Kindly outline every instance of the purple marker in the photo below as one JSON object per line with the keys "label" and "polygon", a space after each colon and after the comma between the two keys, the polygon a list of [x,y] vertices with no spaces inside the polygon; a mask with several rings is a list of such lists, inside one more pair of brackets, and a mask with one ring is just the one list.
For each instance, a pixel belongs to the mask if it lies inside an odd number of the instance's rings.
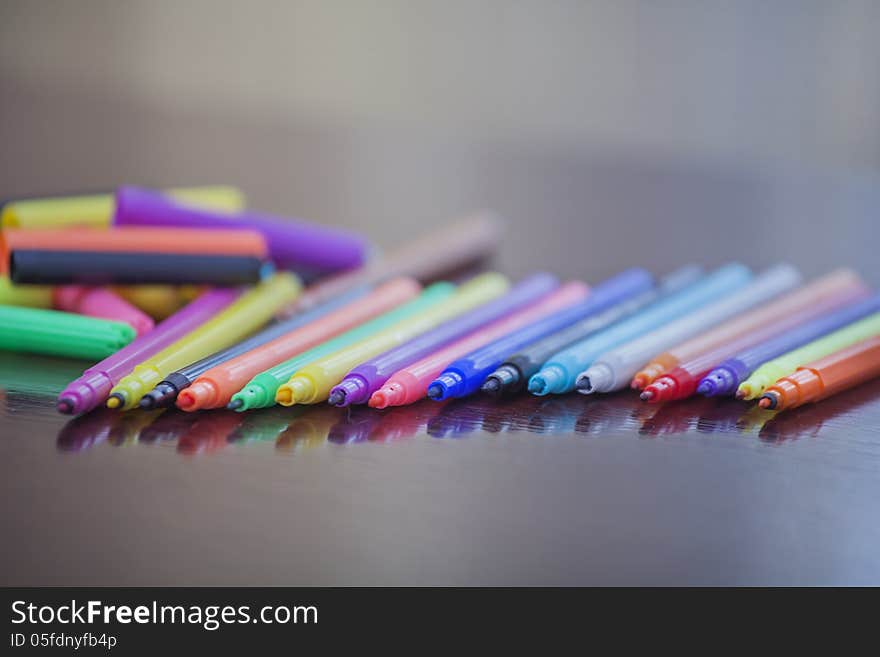
{"label": "purple marker", "polygon": [[59,396],[56,407],[62,414],[78,414],[91,410],[106,400],[112,388],[140,362],[150,357],[195,329],[227,306],[238,297],[239,291],[232,288],[219,288],[205,291],[198,298],[122,349],[85,371],[82,376],[69,384]]}
{"label": "purple marker", "polygon": [[222,228],[240,227],[258,230],[264,235],[272,259],[280,268],[325,272],[353,268],[363,264],[367,253],[367,242],[356,234],[311,223],[250,212],[230,213],[184,204],[158,192],[134,187],[120,187],[116,193],[114,225],[136,225],[177,227]]}
{"label": "purple marker", "polygon": [[348,373],[342,381],[330,391],[328,403],[338,406],[346,406],[353,403],[365,403],[395,372],[483,326],[534,302],[558,287],[558,280],[550,274],[539,273],[522,280],[503,296],[454,318],[423,334],[416,338],[359,365]]}
{"label": "purple marker", "polygon": [[700,382],[697,388],[698,393],[708,397],[730,395],[737,390],[741,382],[750,376],[753,371],[766,362],[840,328],[880,310],[880,293],[872,297],[819,317],[758,345],[724,361],[709,372]]}

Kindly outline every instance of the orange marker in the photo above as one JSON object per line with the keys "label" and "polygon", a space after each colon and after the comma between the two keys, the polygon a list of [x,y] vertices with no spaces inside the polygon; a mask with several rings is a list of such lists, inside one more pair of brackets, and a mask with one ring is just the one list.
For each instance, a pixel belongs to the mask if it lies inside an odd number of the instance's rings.
{"label": "orange marker", "polygon": [[[814,317],[837,308],[867,295],[869,288],[856,273],[848,269],[838,269],[810,283],[763,304],[755,309],[734,317],[712,330],[702,333],[656,356],[633,377],[631,388],[642,389],[659,377],[683,364],[692,361],[722,345],[730,344],[736,341],[750,345],[768,337],[760,332],[771,324],[777,333],[792,327],[787,324],[786,320],[801,322],[806,318],[794,314],[815,309]],[[748,340],[749,333],[755,335],[754,343]]]}
{"label": "orange marker", "polygon": [[876,377],[880,376],[880,334],[852,345],[797,369],[795,373],[780,379],[766,390],[759,402],[759,407],[775,410],[786,410],[823,399]]}
{"label": "orange marker", "polygon": [[267,248],[263,235],[255,231],[240,229],[206,230],[186,228],[119,227],[111,230],[82,228],[37,230],[5,229],[0,236],[0,256],[3,268],[7,267],[11,252],[15,250],[114,252],[153,252],[179,254],[199,254],[249,256],[266,258]]}
{"label": "orange marker", "polygon": [[412,278],[396,278],[378,287],[368,294],[310,323],[225,362],[206,371],[178,395],[176,403],[181,410],[188,411],[226,406],[234,394],[243,388],[255,375],[297,355],[329,339],[393,308],[415,297],[420,291],[420,285]]}

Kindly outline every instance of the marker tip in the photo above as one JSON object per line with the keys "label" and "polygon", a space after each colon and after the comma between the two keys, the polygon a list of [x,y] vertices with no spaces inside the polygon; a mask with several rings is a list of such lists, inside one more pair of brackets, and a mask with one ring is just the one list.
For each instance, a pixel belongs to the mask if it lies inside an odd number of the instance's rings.
{"label": "marker tip", "polygon": [[230,410],[237,410],[241,409],[244,405],[244,401],[239,398],[234,399],[228,403],[226,408]]}
{"label": "marker tip", "polygon": [[73,400],[66,398],[61,398],[56,405],[56,409],[59,413],[66,414],[70,414],[73,412],[74,404]]}
{"label": "marker tip", "polygon": [[139,408],[146,410],[152,410],[155,406],[155,400],[149,396],[145,396],[141,398],[138,404]]}
{"label": "marker tip", "polygon": [[330,393],[328,400],[328,404],[335,406],[341,406],[345,404],[346,394],[344,390],[335,390]]}
{"label": "marker tip", "polygon": [[640,395],[641,400],[650,402],[654,398],[654,394],[653,391],[649,390],[643,390]]}
{"label": "marker tip", "polygon": [[500,382],[497,378],[491,377],[485,381],[481,387],[482,391],[489,394],[497,394],[501,392],[502,387]]}
{"label": "marker tip", "polygon": [[116,409],[124,405],[124,398],[121,394],[117,393],[112,393],[108,398],[106,402],[106,407],[110,409]]}
{"label": "marker tip", "polygon": [[438,400],[442,397],[443,393],[443,387],[439,384],[433,384],[428,387],[427,396],[431,399]]}
{"label": "marker tip", "polygon": [[764,394],[759,400],[757,405],[761,408],[771,410],[775,409],[777,405],[775,396],[768,394]]}

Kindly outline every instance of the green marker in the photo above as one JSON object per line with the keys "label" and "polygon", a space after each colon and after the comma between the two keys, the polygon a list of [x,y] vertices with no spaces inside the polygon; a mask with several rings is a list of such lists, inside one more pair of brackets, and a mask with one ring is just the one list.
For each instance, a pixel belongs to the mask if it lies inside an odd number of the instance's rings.
{"label": "green marker", "polygon": [[741,399],[751,400],[761,396],[766,389],[780,379],[793,373],[801,366],[819,359],[844,348],[880,333],[880,311],[865,318],[767,362],[755,370],[738,388],[736,396]]}
{"label": "green marker", "polygon": [[451,296],[455,290],[455,285],[448,282],[440,282],[429,286],[415,299],[355,328],[254,376],[252,380],[231,398],[228,408],[238,411],[274,406],[276,393],[279,387],[288,381],[293,374],[307,364],[365,338],[419,312]]}
{"label": "green marker", "polygon": [[128,324],[52,310],[0,305],[0,349],[9,351],[37,353],[86,359],[98,361],[111,355],[132,341],[136,336],[135,330]]}

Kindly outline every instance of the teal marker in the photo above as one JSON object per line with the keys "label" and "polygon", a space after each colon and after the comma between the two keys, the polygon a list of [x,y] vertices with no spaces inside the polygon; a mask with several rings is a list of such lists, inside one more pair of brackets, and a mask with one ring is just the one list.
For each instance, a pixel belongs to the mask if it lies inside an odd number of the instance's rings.
{"label": "teal marker", "polygon": [[591,335],[575,344],[553,355],[529,381],[528,388],[533,394],[542,395],[571,392],[575,387],[576,379],[599,355],[616,346],[631,340],[722,296],[747,284],[752,277],[750,270],[742,264],[731,263],[679,291],[663,297],[636,314],[614,324],[607,329]]}
{"label": "teal marker", "polygon": [[232,396],[228,408],[238,411],[274,406],[276,393],[279,387],[288,381],[295,372],[315,360],[323,357],[350,345],[420,312],[452,295],[457,287],[450,282],[439,282],[429,286],[415,299],[376,318],[254,376],[252,380],[239,391]]}

